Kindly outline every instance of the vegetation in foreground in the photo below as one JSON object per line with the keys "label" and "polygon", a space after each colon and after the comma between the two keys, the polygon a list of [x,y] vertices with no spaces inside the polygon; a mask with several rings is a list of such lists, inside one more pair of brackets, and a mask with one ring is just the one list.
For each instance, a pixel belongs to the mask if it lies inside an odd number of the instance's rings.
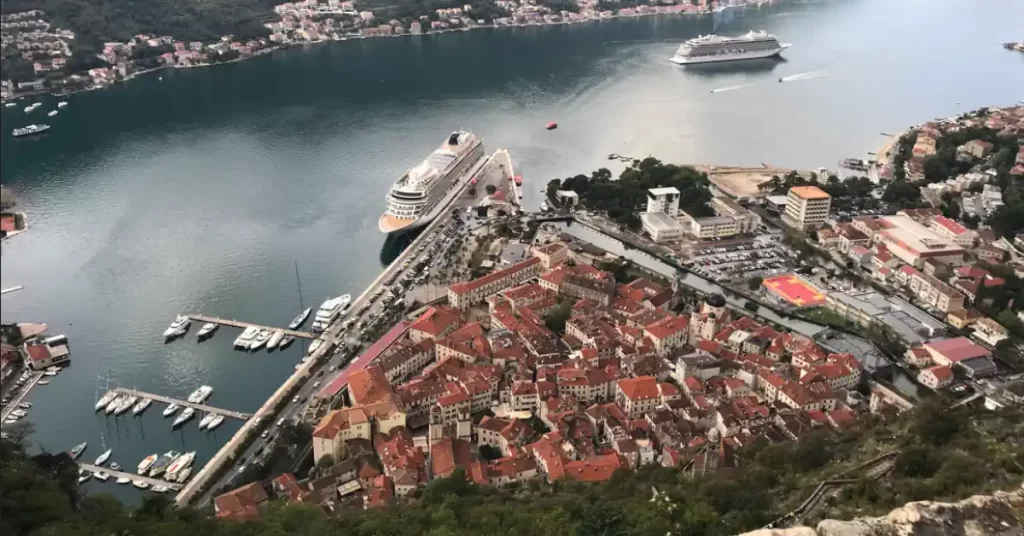
{"label": "vegetation in foreground", "polygon": [[[633,474],[621,471],[608,482],[588,485],[560,482],[550,486],[538,484],[501,490],[476,486],[456,477],[432,481],[414,502],[371,511],[355,510],[340,512],[335,520],[313,507],[273,503],[260,519],[246,523],[218,521],[197,510],[171,508],[166,497],[150,496],[137,509],[129,509],[108,495],[82,496],[76,484],[76,466],[65,454],[28,456],[20,442],[0,442],[0,534],[77,536],[94,534],[167,535],[193,534],[214,535],[453,535],[457,534],[644,535],[656,534],[725,535],[757,528],[799,503],[820,481],[882,453],[899,451],[892,474],[881,481],[865,481],[847,487],[816,516],[843,517],[880,514],[914,499],[955,500],[971,494],[1019,486],[1024,470],[1019,461],[1024,455],[1024,413],[1015,410],[997,414],[968,410],[944,411],[937,400],[907,414],[885,421],[865,416],[855,428],[839,434],[820,432],[790,444],[752,444],[738,451],[740,467],[705,476],[692,476],[689,472],[652,466]],[[652,486],[667,494],[672,504],[650,502]]]}

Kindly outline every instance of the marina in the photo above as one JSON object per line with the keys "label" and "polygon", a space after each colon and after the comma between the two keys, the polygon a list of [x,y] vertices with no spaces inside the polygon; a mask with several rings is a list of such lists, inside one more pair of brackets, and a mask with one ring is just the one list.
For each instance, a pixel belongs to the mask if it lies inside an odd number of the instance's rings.
{"label": "marina", "polygon": [[123,396],[138,396],[150,399],[157,402],[162,402],[168,404],[174,404],[205,413],[212,413],[235,419],[246,420],[250,418],[250,414],[215,407],[157,394],[139,391],[132,389],[116,388],[111,390]]}
{"label": "marina", "polygon": [[279,332],[293,337],[309,339],[314,339],[317,337],[314,333],[283,328],[267,326],[230,319],[220,318],[196,314],[184,314],[190,319],[197,322],[208,323],[239,328],[255,328],[258,330],[264,330],[271,333],[275,332]]}
{"label": "marina", "polygon": [[93,474],[99,472],[103,472],[112,477],[129,479],[132,482],[144,482],[150,486],[163,486],[173,490],[178,484],[164,480],[116,470],[110,468],[84,463],[78,463],[79,467],[83,470]]}

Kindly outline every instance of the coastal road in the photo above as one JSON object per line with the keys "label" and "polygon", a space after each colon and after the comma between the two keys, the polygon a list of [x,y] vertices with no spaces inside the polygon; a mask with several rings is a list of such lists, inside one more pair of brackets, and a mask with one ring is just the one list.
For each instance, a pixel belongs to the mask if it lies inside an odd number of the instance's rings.
{"label": "coastal road", "polygon": [[[12,399],[8,404],[3,407],[2,415],[0,415],[0,422],[6,420],[9,414],[18,408],[18,406],[30,392],[39,380],[46,376],[41,372],[33,372],[31,377],[19,391],[17,396]],[[23,420],[19,420],[16,424],[20,424]]]}

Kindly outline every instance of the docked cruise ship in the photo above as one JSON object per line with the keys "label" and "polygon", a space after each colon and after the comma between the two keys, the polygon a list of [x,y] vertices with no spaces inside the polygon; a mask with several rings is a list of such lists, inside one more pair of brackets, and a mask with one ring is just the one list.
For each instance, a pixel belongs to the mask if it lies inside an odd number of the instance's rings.
{"label": "docked cruise ship", "polygon": [[410,231],[426,225],[445,209],[452,199],[453,195],[469,178],[469,172],[484,156],[484,148],[480,139],[470,132],[460,131],[451,134],[445,143],[418,165],[410,170],[393,185],[387,196],[387,209],[379,220],[379,228],[382,233],[389,234]]}
{"label": "docked cruise ship", "polygon": [[761,31],[752,31],[742,36],[736,37],[726,37],[715,35],[706,35],[691,39],[680,46],[671,61],[678,64],[692,64],[762,58],[776,56],[791,45],[778,42],[777,36]]}

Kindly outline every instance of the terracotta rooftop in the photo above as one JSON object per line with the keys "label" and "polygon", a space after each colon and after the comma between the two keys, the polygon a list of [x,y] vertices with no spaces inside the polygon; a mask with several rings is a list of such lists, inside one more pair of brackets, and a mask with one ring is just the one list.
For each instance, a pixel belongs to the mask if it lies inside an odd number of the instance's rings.
{"label": "terracotta rooftop", "polygon": [[621,380],[616,384],[626,397],[633,401],[659,398],[660,396],[656,379],[649,376],[630,378]]}
{"label": "terracotta rooftop", "polygon": [[268,497],[260,482],[253,482],[213,498],[217,517],[237,520],[247,520],[259,516],[259,505],[267,501]]}
{"label": "terracotta rooftop", "polygon": [[410,330],[419,331],[436,337],[450,328],[453,324],[457,324],[461,322],[461,314],[456,310],[446,306],[432,307],[425,312],[410,326]]}
{"label": "terracotta rooftop", "polygon": [[468,282],[458,283],[451,286],[450,290],[456,294],[464,294],[473,291],[490,283],[495,282],[528,268],[541,262],[539,258],[533,257],[527,260]]}

